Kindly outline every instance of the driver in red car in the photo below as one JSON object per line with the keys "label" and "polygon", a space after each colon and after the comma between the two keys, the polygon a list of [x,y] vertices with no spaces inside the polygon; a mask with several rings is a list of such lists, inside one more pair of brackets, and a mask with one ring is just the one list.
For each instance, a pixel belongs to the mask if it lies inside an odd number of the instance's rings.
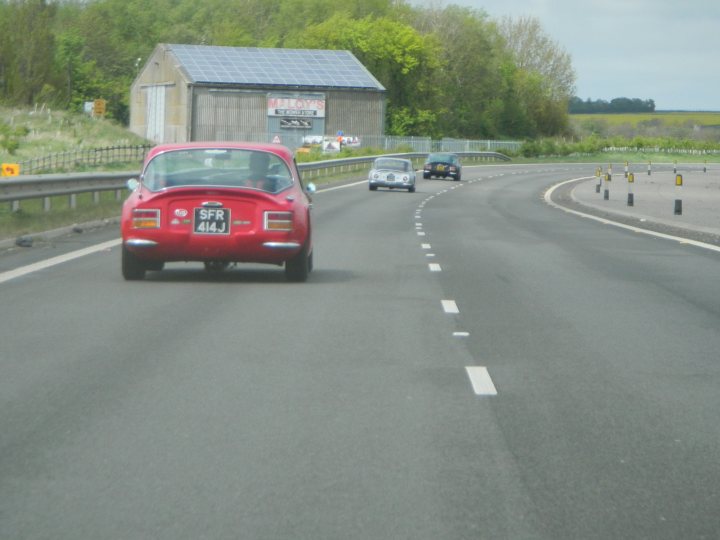
{"label": "driver in red car", "polygon": [[251,153],[249,162],[250,176],[249,178],[251,186],[266,191],[272,191],[274,180],[268,177],[268,169],[270,160],[270,156],[268,153],[255,151]]}

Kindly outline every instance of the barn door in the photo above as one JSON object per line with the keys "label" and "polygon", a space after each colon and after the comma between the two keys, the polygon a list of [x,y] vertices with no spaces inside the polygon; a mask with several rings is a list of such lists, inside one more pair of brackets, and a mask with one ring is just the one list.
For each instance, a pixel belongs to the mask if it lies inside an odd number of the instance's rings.
{"label": "barn door", "polygon": [[147,95],[147,121],[146,138],[157,143],[164,142],[165,110],[166,85],[158,85],[156,86],[150,86],[146,87]]}

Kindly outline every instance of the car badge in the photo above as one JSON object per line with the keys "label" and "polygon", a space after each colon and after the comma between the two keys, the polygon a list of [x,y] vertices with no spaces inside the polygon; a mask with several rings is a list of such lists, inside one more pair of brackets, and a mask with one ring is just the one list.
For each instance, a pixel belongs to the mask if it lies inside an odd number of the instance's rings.
{"label": "car badge", "polygon": [[188,211],[185,209],[176,209],[174,213],[175,213],[176,216],[181,218],[186,216],[188,215]]}

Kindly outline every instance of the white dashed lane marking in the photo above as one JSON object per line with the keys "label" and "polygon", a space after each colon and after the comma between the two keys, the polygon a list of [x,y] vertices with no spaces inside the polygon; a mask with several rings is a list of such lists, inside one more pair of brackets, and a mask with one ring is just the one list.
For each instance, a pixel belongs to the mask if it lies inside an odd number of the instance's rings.
{"label": "white dashed lane marking", "polygon": [[470,379],[473,389],[476,395],[497,395],[497,391],[486,367],[478,366],[467,366],[466,370]]}
{"label": "white dashed lane marking", "polygon": [[[470,379],[473,390],[476,395],[497,395],[497,391],[491,378],[486,368],[481,366],[467,366],[466,370]],[[456,301],[447,299],[441,301],[442,308],[446,314],[460,314]],[[442,272],[441,264],[430,263],[428,265],[430,272]],[[452,335],[459,338],[469,337],[469,332],[463,331],[455,331]],[[422,223],[418,221],[415,224],[418,236],[425,236],[425,232],[421,231],[422,227]],[[422,243],[420,247],[424,250],[432,250],[431,244],[427,243]],[[435,253],[426,253],[426,257],[430,258],[435,257]],[[430,197],[420,205],[421,209],[432,197]],[[416,220],[420,219],[418,210],[416,216]],[[446,193],[447,190],[439,192],[441,194]]]}

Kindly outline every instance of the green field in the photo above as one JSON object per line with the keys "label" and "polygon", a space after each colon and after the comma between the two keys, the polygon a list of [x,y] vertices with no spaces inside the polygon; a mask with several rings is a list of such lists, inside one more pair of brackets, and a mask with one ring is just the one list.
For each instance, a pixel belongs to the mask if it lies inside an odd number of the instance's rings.
{"label": "green field", "polygon": [[593,122],[602,121],[611,126],[628,125],[635,127],[645,125],[663,125],[668,127],[675,126],[720,126],[720,111],[716,112],[665,112],[643,113],[599,114],[570,114],[571,121],[583,122],[588,121]]}

